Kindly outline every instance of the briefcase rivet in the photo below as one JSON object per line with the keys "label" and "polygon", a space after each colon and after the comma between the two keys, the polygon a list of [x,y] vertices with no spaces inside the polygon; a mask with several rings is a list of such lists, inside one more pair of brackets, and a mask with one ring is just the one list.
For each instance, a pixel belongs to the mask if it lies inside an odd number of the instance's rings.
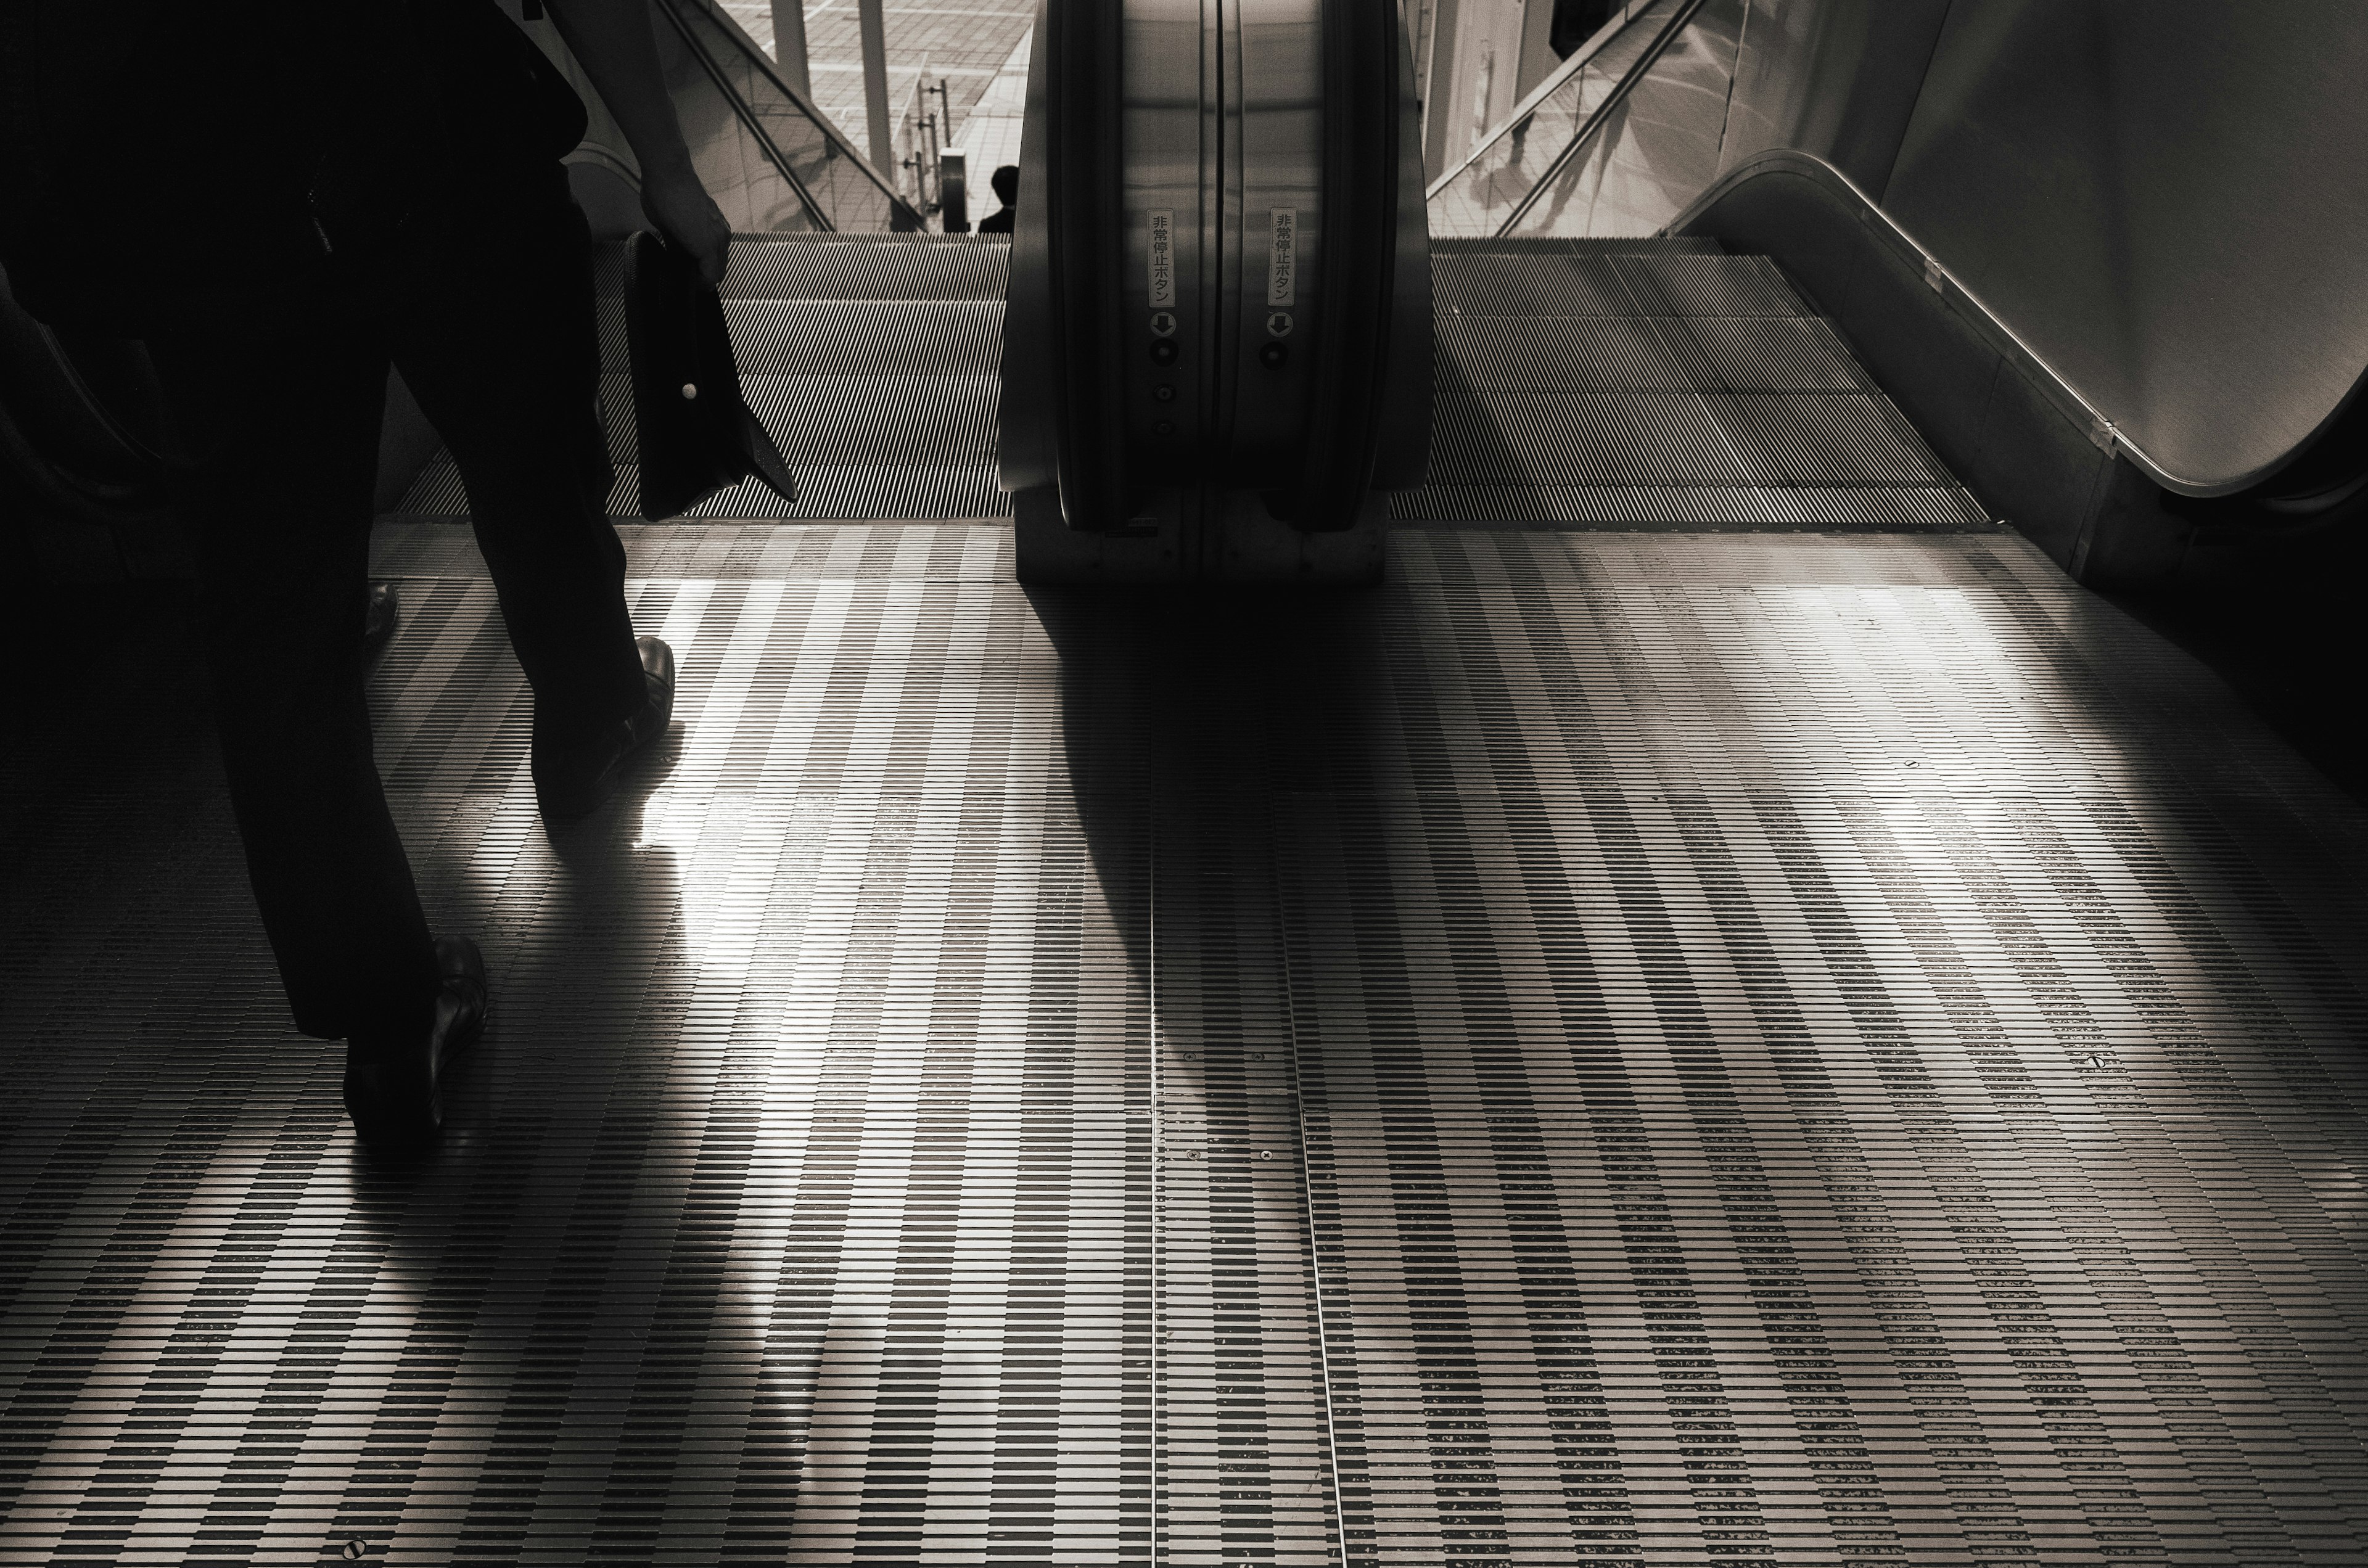
{"label": "briefcase rivet", "polygon": [[685,400],[695,400],[698,395],[698,389],[695,383],[687,382],[682,386],[681,393]]}

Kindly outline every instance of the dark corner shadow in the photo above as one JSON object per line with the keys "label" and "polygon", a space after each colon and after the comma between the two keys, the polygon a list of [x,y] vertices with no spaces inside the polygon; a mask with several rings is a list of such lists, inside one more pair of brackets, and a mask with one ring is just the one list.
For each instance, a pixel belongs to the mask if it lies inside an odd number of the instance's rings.
{"label": "dark corner shadow", "polygon": [[[1170,931],[1219,920],[1272,920],[1277,908],[1273,856],[1278,808],[1292,794],[1365,790],[1393,744],[1384,608],[1393,588],[1362,589],[1228,588],[1129,592],[1030,587],[1025,591],[1058,653],[1062,744],[1093,867],[1108,890],[1145,890],[1144,866],[1155,867],[1158,923]],[[1154,925],[1146,903],[1121,920],[1137,974],[1149,974]]]}
{"label": "dark corner shadow", "polygon": [[2265,541],[2233,556],[2207,579],[2147,591],[2108,594],[2112,603],[2214,670],[2258,716],[2351,799],[2368,804],[2368,729],[2359,722],[2362,688],[2368,681],[2368,638],[2362,633],[2357,600],[2368,562],[2368,539],[2357,533]]}
{"label": "dark corner shadow", "polygon": [[11,597],[15,631],[32,661],[20,686],[8,743],[0,752],[0,813],[123,788],[131,778],[218,790],[212,688],[205,668],[195,592],[187,582],[132,580],[97,584],[55,584]]}

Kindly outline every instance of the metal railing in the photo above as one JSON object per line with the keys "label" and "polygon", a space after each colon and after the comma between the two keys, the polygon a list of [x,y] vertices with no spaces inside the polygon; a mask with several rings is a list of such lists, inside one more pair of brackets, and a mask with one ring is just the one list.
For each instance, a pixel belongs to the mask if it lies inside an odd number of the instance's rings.
{"label": "metal railing", "polygon": [[895,137],[895,170],[898,193],[923,217],[942,220],[944,212],[943,153],[951,141],[952,120],[948,81],[941,77],[932,81],[930,69],[925,65],[899,118]]}
{"label": "metal railing", "polygon": [[1511,233],[1588,142],[1599,133],[1702,9],[1707,0],[1644,0],[1630,6],[1624,24],[1606,28],[1537,87],[1502,125],[1459,165],[1433,182],[1427,194],[1433,237],[1489,237]]}
{"label": "metal railing", "polygon": [[661,33],[662,54],[669,40],[679,43],[682,58],[712,84],[729,113],[729,124],[706,102],[691,113],[682,95],[689,85],[678,69],[668,73],[701,178],[741,232],[871,232],[919,230],[923,217],[808,97],[791,85],[774,62],[713,0],[661,0],[658,8],[669,25]]}

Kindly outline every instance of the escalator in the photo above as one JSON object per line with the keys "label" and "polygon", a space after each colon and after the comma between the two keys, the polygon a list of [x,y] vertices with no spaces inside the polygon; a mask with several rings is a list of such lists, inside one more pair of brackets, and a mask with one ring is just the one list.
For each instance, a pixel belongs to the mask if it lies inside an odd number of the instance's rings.
{"label": "escalator", "polygon": [[1015,505],[1019,574],[1029,583],[1250,581],[1369,582],[1379,576],[1384,497],[1419,478],[1429,427],[1429,275],[1412,64],[1397,17],[1363,0],[1280,0],[1230,7],[1051,4],[1039,13],[1005,337],[997,461]]}
{"label": "escalator", "polygon": [[[372,545],[416,609],[370,679],[379,760],[431,909],[484,932],[498,1009],[432,1167],[389,1174],[359,1159],[336,1108],[335,1065],[290,1036],[203,769],[131,767],[27,824],[0,919],[0,1032],[35,1042],[0,1171],[13,1274],[0,1276],[0,1510],[28,1553],[500,1562],[612,1560],[1322,1564],[2348,1562],[2368,1551],[2368,1425],[2358,1392],[2368,1104],[2368,818],[2201,666],[2075,580],[2111,556],[2135,459],[2029,346],[1979,327],[1979,300],[1829,167],[1719,152],[1756,6],[1643,0],[1430,194],[1428,239],[1408,233],[1404,137],[1337,146],[1318,113],[1360,70],[1358,126],[1406,108],[1402,60],[1332,1],[1043,0],[1018,240],[791,231],[737,241],[724,292],[750,394],[801,480],[796,511],[747,489],[625,533],[635,623],[677,652],[677,727],[609,812],[558,832],[534,815],[519,676],[450,468],[431,462]],[[136,734],[170,696],[107,689],[75,722]],[[23,754],[0,759],[0,811],[38,795]],[[1317,282],[1284,297],[1279,210]],[[632,494],[611,308],[609,426]],[[1289,154],[1251,179],[1258,106]]]}
{"label": "escalator", "polygon": [[1432,460],[1423,485],[1396,498],[1398,517],[1432,523],[1896,531],[1987,529],[1991,519],[1867,374],[1835,329],[1766,257],[1731,255],[1708,238],[1451,240],[1438,243],[1440,381]]}
{"label": "escalator", "polygon": [[[1917,6],[1873,18],[1809,6],[1793,18],[1765,17],[1739,0],[1657,0],[1630,6],[1429,190],[1434,236],[1503,241],[1686,235],[1765,254],[1782,266],[1969,487],[2087,584],[2154,594],[2213,588],[2227,576],[2305,572],[2313,546],[2331,562],[2345,556],[2368,509],[2368,337],[2336,235],[2305,230],[2282,242],[2294,255],[2328,258],[2260,275],[2186,254],[2184,227],[2217,202],[2226,230],[2265,222],[2258,181],[2211,189],[2221,170],[2182,165],[2197,101],[2213,101],[2214,134],[2267,156],[2315,142],[2331,113],[2305,88],[2264,96],[2265,82],[2139,44],[2113,28],[2001,17],[1994,34]],[[2066,159],[2117,160],[2100,133],[2116,111],[2088,103],[2098,81],[2119,71],[2140,85],[2126,112],[2165,120],[2123,137],[2152,145],[2111,187],[2074,183],[2083,199],[2053,219],[2037,194]],[[2360,47],[2344,13],[2285,16],[2249,68],[2274,72],[2270,51]],[[2027,143],[1948,93],[1967,92],[2018,46],[2010,80]],[[2249,299],[2278,300],[2291,319],[2218,325]],[[2233,417],[2213,403],[2218,386],[2241,385],[2266,405]],[[2028,267],[2005,262],[2018,245],[2042,256],[2053,236],[2072,236],[2067,253]],[[1977,406],[1993,387],[2009,387],[2028,413]],[[2130,318],[2142,313],[2157,341],[2123,336]],[[2293,192],[2297,213],[2330,198],[2318,189]],[[2319,185],[2348,186],[2350,171],[2328,170]]]}

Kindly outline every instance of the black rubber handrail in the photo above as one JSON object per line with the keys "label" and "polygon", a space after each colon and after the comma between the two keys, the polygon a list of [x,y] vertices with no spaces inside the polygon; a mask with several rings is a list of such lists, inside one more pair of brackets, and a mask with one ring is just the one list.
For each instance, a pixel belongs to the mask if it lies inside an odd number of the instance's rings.
{"label": "black rubber handrail", "polygon": [[1605,128],[1613,113],[1693,19],[1708,0],[1683,0],[1641,55],[1628,68],[1608,96],[1577,130],[1569,142],[1496,230],[1493,237],[1506,237],[1578,154],[1583,147]]}
{"label": "black rubber handrail", "polygon": [[1121,9],[1108,0],[1049,0],[1037,35],[1043,49],[1049,197],[1046,211],[1051,293],[1060,383],[1053,391],[1058,493],[1064,520],[1071,528],[1101,531],[1122,525],[1132,510],[1128,474],[1120,281],[1123,275]]}
{"label": "black rubber handrail", "polygon": [[162,516],[173,504],[173,491],[188,468],[168,451],[162,396],[143,345],[132,340],[63,334],[27,314],[10,294],[5,273],[0,273],[0,467],[49,506],[81,521],[108,522],[120,517]]}
{"label": "black rubber handrail", "polygon": [[[2278,476],[2328,439],[2368,425],[2368,379],[2358,384],[2325,423],[2282,461],[2229,482],[2212,483],[2173,472],[2108,416],[2062,371],[2026,341],[1986,301],[1918,242],[1854,181],[1823,158],[1797,149],[1773,148],[1753,154],[1720,176],[1663,228],[1663,234],[1683,234],[1741,187],[1761,179],[1788,176],[1821,187],[1850,209],[1870,235],[1918,272],[1948,309],[1997,352],[2020,365],[2028,382],[2100,449],[2123,456],[2159,488],[2200,503],[2238,495],[2276,496]],[[2339,448],[2329,449],[2328,478],[2296,476],[2296,487],[2319,495],[2349,484],[2349,473],[2340,473]]]}
{"label": "black rubber handrail", "polygon": [[1304,529],[1328,531],[1353,527],[1374,472],[1395,282],[1400,153],[1400,24],[1395,8],[1364,0],[1326,0],[1322,19],[1324,97],[1323,239],[1319,271],[1322,314],[1316,339],[1306,459],[1292,521]]}

